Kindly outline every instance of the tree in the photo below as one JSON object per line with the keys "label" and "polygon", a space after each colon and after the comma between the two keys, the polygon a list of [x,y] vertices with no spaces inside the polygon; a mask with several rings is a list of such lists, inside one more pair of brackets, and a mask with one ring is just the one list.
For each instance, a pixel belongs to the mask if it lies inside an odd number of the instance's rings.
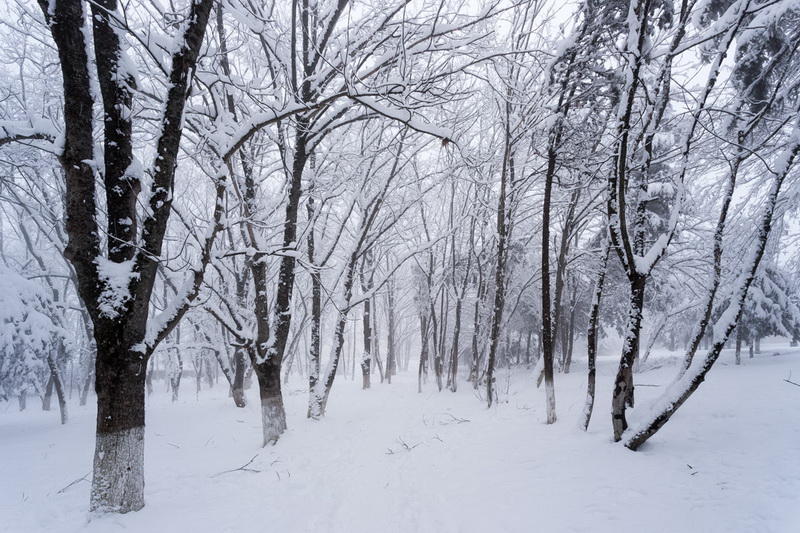
{"label": "tree", "polygon": [[[154,161],[149,174],[152,183],[140,231],[137,201],[144,175],[133,154],[134,94],[137,88],[134,68],[126,56],[122,24],[116,0],[103,0],[91,5],[92,29],[89,33],[83,3],[73,0],[40,1],[42,13],[57,49],[63,84],[63,128],[57,145],[57,128],[46,126],[30,135],[53,142],[52,150],[58,154],[66,185],[65,227],[68,241],[64,253],[75,270],[79,295],[91,319],[96,346],[97,435],[90,507],[93,511],[129,512],[143,507],[144,369],[156,346],[176,325],[198,293],[213,241],[220,226],[222,206],[216,205],[214,223],[200,251],[201,259],[177,299],[155,320],[149,320],[149,307],[171,209],[184,109],[213,1],[193,2],[182,28],[177,32],[168,75],[170,85],[165,98]],[[93,137],[95,96],[90,84],[95,64],[103,113],[103,154],[95,154]],[[99,174],[105,196],[106,228],[100,232],[95,177]],[[217,180],[217,198],[224,193],[224,179]],[[19,140],[17,136],[5,129],[5,139]],[[87,54],[94,49],[94,64]],[[100,234],[107,235],[105,247]]]}

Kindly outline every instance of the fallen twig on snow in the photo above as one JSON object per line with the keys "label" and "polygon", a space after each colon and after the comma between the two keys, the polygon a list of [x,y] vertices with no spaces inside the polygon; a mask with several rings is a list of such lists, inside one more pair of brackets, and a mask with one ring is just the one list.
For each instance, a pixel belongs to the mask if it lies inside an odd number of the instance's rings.
{"label": "fallen twig on snow", "polygon": [[239,471],[246,471],[255,473],[259,473],[262,471],[257,469],[252,468],[248,468],[251,463],[257,458],[258,454],[256,454],[247,462],[243,465],[237,468],[220,472],[211,476],[212,477],[217,477],[224,474]]}
{"label": "fallen twig on snow", "polygon": [[[410,451],[419,446],[422,443],[418,443],[410,445],[404,441],[400,436],[397,440],[406,451]],[[393,455],[397,453],[396,451],[391,448],[387,448],[387,452],[384,453],[387,455]]]}
{"label": "fallen twig on snow", "polygon": [[83,476],[73,481],[58,491],[57,490],[57,494],[61,494],[63,493],[71,487],[76,484],[82,481],[86,481],[89,474],[88,473]]}
{"label": "fallen twig on snow", "polygon": [[[447,412],[441,414],[445,415],[450,416],[455,423],[459,424],[472,421],[469,419],[457,417],[451,413]],[[442,422],[441,425],[445,425],[449,423],[447,422]]]}

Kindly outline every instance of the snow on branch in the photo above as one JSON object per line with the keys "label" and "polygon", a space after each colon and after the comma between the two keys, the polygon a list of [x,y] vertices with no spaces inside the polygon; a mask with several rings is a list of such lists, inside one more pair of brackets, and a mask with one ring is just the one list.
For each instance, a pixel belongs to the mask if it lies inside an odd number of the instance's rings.
{"label": "snow on branch", "polygon": [[28,121],[12,121],[4,120],[0,121],[0,147],[13,142],[32,141],[45,141],[51,145],[55,145],[59,136],[58,132],[50,121],[45,119],[35,119]]}

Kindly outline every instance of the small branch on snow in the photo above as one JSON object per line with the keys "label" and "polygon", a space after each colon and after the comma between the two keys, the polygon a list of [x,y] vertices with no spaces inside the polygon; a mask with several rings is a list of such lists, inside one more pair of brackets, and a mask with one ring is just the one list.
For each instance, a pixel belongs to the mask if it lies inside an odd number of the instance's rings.
{"label": "small branch on snow", "polygon": [[88,478],[89,473],[88,473],[83,476],[73,481],[58,491],[57,490],[57,494],[62,494],[71,487],[76,484],[82,481],[87,481],[87,476]]}
{"label": "small branch on snow", "polygon": [[237,468],[220,472],[211,476],[212,478],[220,476],[224,474],[239,471],[246,471],[255,473],[259,473],[262,471],[257,469],[252,468],[248,468],[251,463],[257,458],[258,454],[256,454],[247,462],[243,465]]}
{"label": "small branch on snow", "polygon": [[792,375],[791,374],[791,370],[788,377],[784,379],[784,381],[790,384],[800,387],[800,383],[798,383],[794,381],[791,380]]}
{"label": "small branch on snow", "polygon": [[454,422],[458,424],[469,422],[472,420],[464,418],[457,417],[449,412],[446,412],[442,414],[444,415],[451,416],[452,422],[443,422],[439,424],[444,425],[446,425],[450,423]]}
{"label": "small branch on snow", "polygon": [[[406,442],[400,437],[396,440],[399,442],[405,451],[410,451],[419,446],[422,443],[418,443],[410,445]],[[387,452],[384,453],[387,455],[393,455],[397,453],[396,451],[391,448],[387,448]]]}

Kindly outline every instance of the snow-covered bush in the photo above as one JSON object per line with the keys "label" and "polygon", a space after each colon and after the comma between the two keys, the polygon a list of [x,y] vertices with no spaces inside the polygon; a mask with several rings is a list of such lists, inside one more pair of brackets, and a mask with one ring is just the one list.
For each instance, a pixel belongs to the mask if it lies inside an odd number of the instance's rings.
{"label": "snow-covered bush", "polygon": [[49,376],[47,356],[55,347],[55,343],[63,337],[62,332],[54,323],[49,312],[52,304],[45,291],[36,283],[0,264],[0,398],[7,399],[27,390],[41,391]]}

